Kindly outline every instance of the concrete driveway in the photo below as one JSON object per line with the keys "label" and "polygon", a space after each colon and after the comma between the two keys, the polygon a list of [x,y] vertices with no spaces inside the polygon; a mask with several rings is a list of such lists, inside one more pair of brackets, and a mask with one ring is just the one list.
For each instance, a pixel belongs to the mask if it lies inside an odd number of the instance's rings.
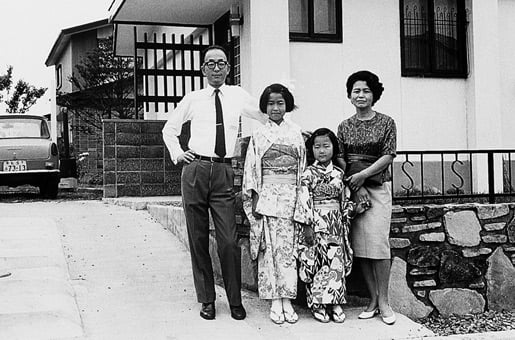
{"label": "concrete driveway", "polygon": [[97,201],[35,201],[0,203],[0,258],[3,271],[12,275],[0,279],[3,291],[0,295],[0,339],[268,339],[406,339],[432,335],[427,329],[402,316],[394,326],[386,326],[379,318],[363,321],[357,319],[360,308],[347,308],[348,320],[343,324],[322,324],[313,320],[305,309],[298,308],[301,319],[297,324],[276,326],[268,318],[268,303],[259,300],[254,292],[243,292],[248,318],[242,322],[231,319],[223,290],[218,287],[217,316],[215,321],[205,321],[198,316],[199,306],[196,302],[191,275],[189,254],[173,235],[152,219],[148,213]]}

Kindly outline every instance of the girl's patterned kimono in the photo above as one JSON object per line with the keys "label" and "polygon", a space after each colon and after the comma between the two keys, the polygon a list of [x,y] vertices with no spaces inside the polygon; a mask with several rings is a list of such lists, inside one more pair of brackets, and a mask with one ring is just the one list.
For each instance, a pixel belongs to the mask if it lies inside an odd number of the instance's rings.
{"label": "girl's patterned kimono", "polygon": [[355,213],[356,205],[349,200],[351,190],[343,183],[344,174],[342,170],[331,163],[325,168],[316,162],[307,168],[302,175],[298,206],[295,215],[295,220],[305,225],[311,225],[314,232],[313,245],[306,244],[303,233],[299,234],[299,278],[306,283],[306,290],[308,307],[316,309],[328,304],[342,304],[346,303],[345,295],[346,291],[346,278],[350,273],[352,265],[353,252],[350,245],[349,236],[350,219]]}
{"label": "girl's patterned kimono", "polygon": [[[293,220],[300,178],[305,162],[305,144],[299,127],[289,120],[284,119],[280,126],[270,120],[252,134],[248,147],[245,162],[242,187],[244,209],[250,223],[250,242],[251,258],[258,261],[258,292],[261,299],[296,298],[297,292],[297,267],[296,262],[297,246],[295,226]],[[255,211],[263,217],[256,219],[252,214],[252,191],[256,192],[259,197]]]}

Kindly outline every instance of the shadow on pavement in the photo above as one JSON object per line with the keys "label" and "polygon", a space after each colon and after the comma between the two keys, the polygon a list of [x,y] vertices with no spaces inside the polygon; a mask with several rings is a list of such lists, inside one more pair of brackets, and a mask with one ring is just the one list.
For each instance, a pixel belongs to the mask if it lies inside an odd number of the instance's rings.
{"label": "shadow on pavement", "polygon": [[39,189],[37,187],[27,186],[22,186],[14,188],[0,186],[0,202],[5,203],[35,202],[73,200],[101,200],[103,195],[102,188],[88,188],[80,187],[74,190],[66,189],[59,189],[59,191],[56,199],[42,198],[39,193]]}

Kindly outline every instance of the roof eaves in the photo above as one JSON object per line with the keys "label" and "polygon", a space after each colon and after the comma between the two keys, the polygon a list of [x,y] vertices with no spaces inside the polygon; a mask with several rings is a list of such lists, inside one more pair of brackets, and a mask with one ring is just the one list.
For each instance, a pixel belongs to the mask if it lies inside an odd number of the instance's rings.
{"label": "roof eaves", "polygon": [[70,36],[76,34],[105,26],[111,25],[107,19],[102,19],[89,23],[68,28],[62,29],[58,37],[53,45],[51,50],[45,62],[45,66],[50,66],[55,65],[57,58],[61,55],[63,45],[69,40]]}

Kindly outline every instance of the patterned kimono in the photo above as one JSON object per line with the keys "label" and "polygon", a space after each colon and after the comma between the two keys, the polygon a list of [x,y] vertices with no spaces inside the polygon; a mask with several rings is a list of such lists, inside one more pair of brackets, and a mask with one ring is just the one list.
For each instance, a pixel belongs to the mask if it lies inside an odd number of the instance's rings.
{"label": "patterned kimono", "polygon": [[[253,133],[248,146],[245,162],[242,187],[244,210],[250,222],[250,242],[251,258],[258,261],[258,292],[261,299],[295,298],[297,293],[297,269],[296,260],[297,246],[295,225],[293,221],[293,216],[297,199],[298,186],[305,162],[305,144],[299,127],[292,122],[286,119],[279,125],[270,121]],[[259,197],[255,210],[264,217],[257,219],[252,215],[252,191],[256,192]]]}
{"label": "patterned kimono", "polygon": [[349,200],[350,190],[343,184],[344,172],[331,163],[325,168],[316,162],[305,170],[302,176],[299,197],[299,202],[295,214],[295,220],[303,224],[312,226],[314,233],[314,244],[310,246],[304,241],[304,235],[299,234],[299,245],[298,249],[299,265],[299,278],[306,283],[307,302],[309,308],[318,308],[328,304],[342,304],[346,303],[345,295],[346,291],[346,276],[350,275],[353,255],[349,240],[349,233],[350,219],[355,213],[355,204]]}

